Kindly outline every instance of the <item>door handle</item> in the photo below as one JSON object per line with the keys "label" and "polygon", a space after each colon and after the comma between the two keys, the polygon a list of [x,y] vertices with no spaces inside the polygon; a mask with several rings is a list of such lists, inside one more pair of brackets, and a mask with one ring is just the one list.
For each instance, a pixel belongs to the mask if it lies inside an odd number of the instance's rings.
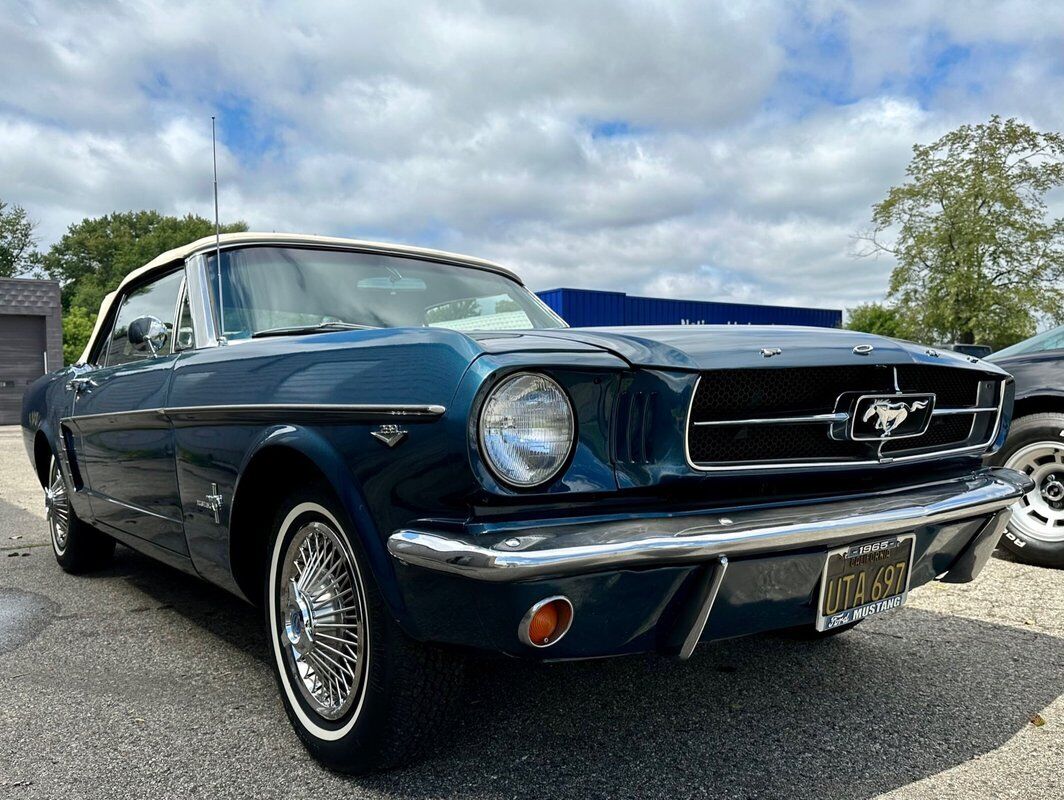
{"label": "door handle", "polygon": [[66,390],[78,393],[98,386],[99,384],[89,377],[76,377],[69,380],[66,385]]}

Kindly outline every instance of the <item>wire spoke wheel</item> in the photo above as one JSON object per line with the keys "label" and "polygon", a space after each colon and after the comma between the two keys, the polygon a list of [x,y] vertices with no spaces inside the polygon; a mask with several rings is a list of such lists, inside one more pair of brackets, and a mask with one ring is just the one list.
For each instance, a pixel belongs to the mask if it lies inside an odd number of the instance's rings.
{"label": "wire spoke wheel", "polygon": [[58,554],[64,553],[68,544],[70,529],[70,504],[66,486],[57,461],[53,460],[50,470],[49,479],[49,484],[45,491],[45,499],[46,513],[54,546]]}
{"label": "wire spoke wheel", "polygon": [[309,707],[326,720],[338,720],[350,710],[362,691],[366,647],[365,632],[366,609],[364,594],[347,545],[333,528],[325,522],[312,521],[297,530],[286,550],[281,577],[276,586],[278,621],[275,634],[284,653],[293,682]]}
{"label": "wire spoke wheel", "polygon": [[1005,466],[1027,474],[1035,483],[1034,488],[1014,504],[1009,526],[1019,533],[1038,541],[1050,543],[1064,543],[1064,444],[1048,441],[1028,445],[1018,450],[1006,461]]}

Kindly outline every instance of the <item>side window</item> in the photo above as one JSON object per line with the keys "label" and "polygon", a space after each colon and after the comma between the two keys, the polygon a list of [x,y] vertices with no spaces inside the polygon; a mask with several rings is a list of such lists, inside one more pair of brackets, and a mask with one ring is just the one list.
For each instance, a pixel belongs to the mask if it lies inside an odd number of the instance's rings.
{"label": "side window", "polygon": [[183,293],[182,297],[176,332],[174,334],[174,352],[179,352],[194,348],[195,342],[192,317],[189,299],[187,293]]}
{"label": "side window", "polygon": [[151,316],[160,320],[168,331],[167,339],[160,352],[169,352],[174,328],[174,315],[184,270],[178,270],[157,280],[134,289],[123,297],[102,361],[104,366],[113,366],[142,360],[151,357],[149,352],[136,350],[129,344],[127,336],[129,323],[141,317]]}

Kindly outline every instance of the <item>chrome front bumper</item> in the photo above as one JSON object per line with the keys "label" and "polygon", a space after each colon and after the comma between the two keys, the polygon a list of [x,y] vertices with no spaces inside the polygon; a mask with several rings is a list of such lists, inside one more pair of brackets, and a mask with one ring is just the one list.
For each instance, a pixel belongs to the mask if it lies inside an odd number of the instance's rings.
{"label": "chrome front bumper", "polygon": [[731,512],[695,512],[619,518],[531,522],[468,528],[459,535],[426,529],[399,530],[389,537],[388,550],[400,562],[429,570],[494,582],[528,581],[623,569],[681,565],[838,546],[854,541],[953,522],[985,518],[988,522],[976,552],[967,552],[959,561],[968,560],[955,580],[971,580],[989,558],[1004,518],[1003,512],[1030,488],[1029,478],[1009,469],[984,469],[956,478],[872,495]]}

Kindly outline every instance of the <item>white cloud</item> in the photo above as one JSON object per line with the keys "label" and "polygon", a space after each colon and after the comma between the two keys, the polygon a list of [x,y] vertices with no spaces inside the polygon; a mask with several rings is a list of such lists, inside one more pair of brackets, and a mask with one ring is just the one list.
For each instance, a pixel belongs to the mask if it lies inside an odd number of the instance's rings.
{"label": "white cloud", "polygon": [[[50,242],[71,222],[125,207],[211,215],[209,116],[218,112],[224,136],[220,157],[223,218],[245,218],[254,228],[359,235],[443,246],[501,260],[517,268],[535,288],[568,285],[697,297],[843,307],[883,295],[891,263],[852,259],[852,235],[867,224],[871,205],[902,177],[912,144],[1000,110],[1047,127],[1064,127],[1061,10],[1016,3],[977,3],[962,15],[949,3],[910,2],[888,7],[837,2],[790,5],[719,2],[512,3],[432,0],[295,6],[237,3],[66,4],[18,1],[0,16],[0,73],[15,78],[0,82],[0,198],[26,206]],[[934,60],[945,47],[958,47],[964,69],[952,71]]]}

